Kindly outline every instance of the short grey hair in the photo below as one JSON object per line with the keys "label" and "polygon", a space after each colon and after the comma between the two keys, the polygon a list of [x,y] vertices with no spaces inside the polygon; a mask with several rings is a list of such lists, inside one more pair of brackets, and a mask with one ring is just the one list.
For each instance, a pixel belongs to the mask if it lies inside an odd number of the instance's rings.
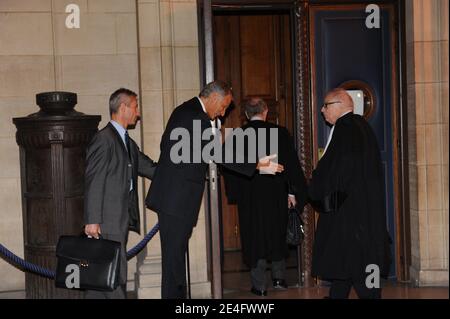
{"label": "short grey hair", "polygon": [[258,97],[253,97],[255,98],[252,98],[246,102],[244,107],[245,111],[246,114],[249,119],[256,115],[261,114],[268,108],[267,104],[263,99]]}
{"label": "short grey hair", "polygon": [[201,91],[199,95],[199,97],[203,97],[205,98],[209,97],[212,93],[218,93],[223,97],[228,96],[226,95],[232,94],[232,90],[231,86],[226,83],[222,81],[217,80],[207,84]]}
{"label": "short grey hair", "polygon": [[109,107],[110,115],[117,113],[119,108],[122,103],[126,103],[128,105],[130,96],[131,97],[137,97],[136,93],[128,89],[124,88],[120,88],[113,93],[112,93],[109,99]]}

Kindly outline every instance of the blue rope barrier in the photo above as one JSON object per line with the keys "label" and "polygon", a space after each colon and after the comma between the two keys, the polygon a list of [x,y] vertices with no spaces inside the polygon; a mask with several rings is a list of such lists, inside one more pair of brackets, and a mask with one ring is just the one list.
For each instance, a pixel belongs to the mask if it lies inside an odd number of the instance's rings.
{"label": "blue rope barrier", "polygon": [[51,270],[42,267],[26,261],[20,257],[14,254],[1,244],[0,245],[0,255],[4,256],[7,260],[9,262],[14,266],[20,269],[20,270],[30,272],[47,278],[54,279],[55,275],[55,272]]}
{"label": "blue rope barrier", "polygon": [[127,260],[129,260],[131,259],[139,253],[147,244],[159,230],[159,223],[157,223],[147,235],[134,247],[127,252]]}
{"label": "blue rope barrier", "polygon": [[[55,272],[51,270],[34,264],[26,261],[13,253],[0,243],[0,255],[4,257],[6,261],[10,263],[21,270],[29,272],[51,279],[55,279]],[[135,246],[127,252],[127,260],[129,260],[136,256],[148,243],[159,230],[159,224],[157,223],[143,239]]]}

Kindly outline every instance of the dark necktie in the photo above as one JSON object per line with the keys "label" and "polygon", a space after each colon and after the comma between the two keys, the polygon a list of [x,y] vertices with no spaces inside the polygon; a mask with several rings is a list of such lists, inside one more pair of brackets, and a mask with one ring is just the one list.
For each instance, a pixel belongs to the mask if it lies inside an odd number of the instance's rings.
{"label": "dark necktie", "polygon": [[[131,156],[130,142],[130,138],[127,131],[125,133],[125,141],[130,162],[129,166],[131,166],[132,161]],[[133,187],[133,183],[131,180],[130,192]]]}
{"label": "dark necktie", "polygon": [[125,132],[125,141],[126,145],[129,158],[131,161],[131,156],[130,143],[130,139],[128,133],[129,132]]}

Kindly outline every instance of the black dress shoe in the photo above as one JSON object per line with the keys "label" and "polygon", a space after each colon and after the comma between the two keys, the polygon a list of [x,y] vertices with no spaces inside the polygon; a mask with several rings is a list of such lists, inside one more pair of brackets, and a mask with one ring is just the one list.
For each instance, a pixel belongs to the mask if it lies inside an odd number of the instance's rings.
{"label": "black dress shoe", "polygon": [[253,287],[251,289],[251,293],[252,293],[258,296],[267,296],[267,291],[265,290],[260,290]]}
{"label": "black dress shoe", "polygon": [[276,289],[287,289],[288,287],[285,280],[283,279],[274,279],[273,282],[273,287]]}

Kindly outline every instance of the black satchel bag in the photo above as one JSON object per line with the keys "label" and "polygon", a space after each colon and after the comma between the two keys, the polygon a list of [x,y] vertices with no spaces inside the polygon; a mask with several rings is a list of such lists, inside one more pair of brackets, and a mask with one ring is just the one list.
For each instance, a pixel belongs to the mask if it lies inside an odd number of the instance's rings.
{"label": "black satchel bag", "polygon": [[303,222],[300,215],[299,211],[295,208],[290,208],[288,212],[288,223],[286,239],[287,244],[296,246],[301,244],[302,241],[304,237],[304,233]]}
{"label": "black satchel bag", "polygon": [[117,288],[119,283],[120,255],[121,244],[119,242],[103,239],[94,239],[85,237],[73,236],[60,236],[56,249],[57,263],[55,282],[56,287],[71,289],[84,289],[106,291],[112,291]]}

